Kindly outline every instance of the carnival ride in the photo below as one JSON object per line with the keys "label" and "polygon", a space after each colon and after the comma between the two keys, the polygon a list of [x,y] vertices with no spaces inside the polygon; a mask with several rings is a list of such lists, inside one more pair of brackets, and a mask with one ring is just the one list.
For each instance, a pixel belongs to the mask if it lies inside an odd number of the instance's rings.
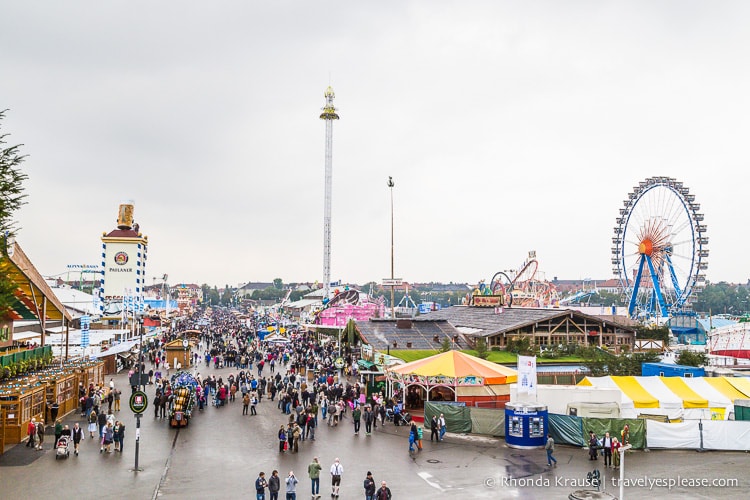
{"label": "carnival ride", "polygon": [[[538,270],[539,266],[535,251],[530,251],[528,257],[516,271],[501,271],[494,274],[488,287],[483,279],[472,293],[472,297],[479,295],[489,295],[501,298],[500,305],[507,307],[515,306],[527,308],[557,306],[559,298],[555,285],[545,280],[543,274]],[[472,298],[470,303],[475,303]]]}
{"label": "carnival ride", "polygon": [[667,317],[676,312],[689,308],[691,295],[704,286],[708,252],[708,239],[703,214],[699,212],[700,206],[684,184],[670,177],[651,177],[639,183],[628,196],[619,212],[614,229],[612,253],[613,272],[619,279],[627,300],[629,317],[641,319]]}

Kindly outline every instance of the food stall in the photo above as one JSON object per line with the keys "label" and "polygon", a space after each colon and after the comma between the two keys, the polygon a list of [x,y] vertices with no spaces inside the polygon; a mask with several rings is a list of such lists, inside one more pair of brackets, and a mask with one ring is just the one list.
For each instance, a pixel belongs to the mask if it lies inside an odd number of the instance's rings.
{"label": "food stall", "polygon": [[28,424],[33,417],[37,420],[44,418],[46,389],[46,385],[40,381],[36,375],[9,380],[0,385],[0,407],[5,418],[3,428],[5,444],[16,444],[26,438]]}

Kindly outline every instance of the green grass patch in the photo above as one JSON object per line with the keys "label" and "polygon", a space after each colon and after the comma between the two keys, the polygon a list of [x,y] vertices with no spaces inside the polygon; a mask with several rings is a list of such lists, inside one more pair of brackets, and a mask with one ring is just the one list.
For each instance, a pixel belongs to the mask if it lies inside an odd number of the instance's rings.
{"label": "green grass patch", "polygon": [[390,355],[398,358],[403,360],[408,363],[414,361],[432,356],[439,353],[439,350],[398,350],[390,349]]}

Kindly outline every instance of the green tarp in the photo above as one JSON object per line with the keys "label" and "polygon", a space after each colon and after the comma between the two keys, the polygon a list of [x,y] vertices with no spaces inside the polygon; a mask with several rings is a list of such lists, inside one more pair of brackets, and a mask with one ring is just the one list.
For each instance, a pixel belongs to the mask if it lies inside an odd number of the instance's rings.
{"label": "green tarp", "polygon": [[440,416],[441,412],[445,419],[447,431],[453,433],[468,433],[472,432],[472,424],[469,407],[446,404],[425,402],[424,415],[424,425],[429,428],[431,419],[433,415]]}
{"label": "green tarp", "polygon": [[583,446],[587,444],[587,440],[584,440],[582,418],[574,416],[555,414],[548,414],[549,431],[556,444],[564,444],[576,446]]}
{"label": "green tarp", "polygon": [[470,407],[471,432],[477,434],[489,435],[499,437],[505,437],[505,411],[496,409],[486,409]]}
{"label": "green tarp", "polygon": [[646,444],[646,425],[644,419],[615,419],[587,418],[555,414],[549,414],[549,426],[551,434],[556,443],[588,447],[589,431],[593,431],[600,439],[606,432],[610,432],[610,436],[621,439],[621,432],[625,425],[629,425],[629,441],[634,449],[644,449]]}
{"label": "green tarp", "polygon": [[646,442],[646,428],[645,419],[611,419],[585,418],[582,418],[583,431],[586,441],[588,440],[589,431],[593,431],[598,437],[604,436],[605,432],[610,432],[610,436],[616,437],[621,441],[621,432],[626,424],[629,426],[629,439],[630,443],[634,449],[641,449],[645,448]]}

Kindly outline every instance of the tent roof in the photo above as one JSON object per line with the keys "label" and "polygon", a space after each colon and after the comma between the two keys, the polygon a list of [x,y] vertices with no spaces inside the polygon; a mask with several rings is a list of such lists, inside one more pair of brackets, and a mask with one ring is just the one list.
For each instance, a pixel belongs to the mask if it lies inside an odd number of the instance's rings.
{"label": "tent roof", "polygon": [[600,387],[616,387],[621,389],[624,398],[632,399],[635,408],[655,408],[674,409],[679,403],[684,409],[723,407],[733,404],[734,400],[744,398],[746,394],[750,394],[750,381],[741,378],[723,377],[693,377],[689,378],[649,376],[645,377],[607,376],[603,377],[587,377],[577,385]]}
{"label": "tent roof", "polygon": [[16,299],[12,305],[11,319],[15,320],[26,319],[38,319],[40,315],[44,315],[46,320],[60,320],[64,318],[69,322],[73,320],[71,316],[18,244],[14,242],[9,250],[7,257],[0,258],[0,271],[8,276],[17,285]]}
{"label": "tent roof", "polygon": [[452,350],[399,366],[389,370],[400,375],[443,376],[455,378],[475,376],[484,378],[486,384],[505,384],[517,381],[517,372],[510,368],[463,353],[459,351]]}

